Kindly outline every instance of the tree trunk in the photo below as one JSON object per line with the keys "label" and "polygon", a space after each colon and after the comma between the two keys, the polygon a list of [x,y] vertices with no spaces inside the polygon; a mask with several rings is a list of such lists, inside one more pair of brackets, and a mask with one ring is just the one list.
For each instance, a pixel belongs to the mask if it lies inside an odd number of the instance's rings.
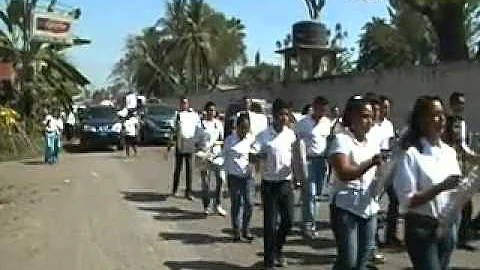
{"label": "tree trunk", "polygon": [[466,32],[464,22],[466,17],[463,3],[444,3],[439,6],[437,11],[435,11],[435,18],[431,18],[432,23],[438,36],[439,42],[439,58],[441,62],[448,62],[466,60],[468,59],[468,48],[466,44]]}

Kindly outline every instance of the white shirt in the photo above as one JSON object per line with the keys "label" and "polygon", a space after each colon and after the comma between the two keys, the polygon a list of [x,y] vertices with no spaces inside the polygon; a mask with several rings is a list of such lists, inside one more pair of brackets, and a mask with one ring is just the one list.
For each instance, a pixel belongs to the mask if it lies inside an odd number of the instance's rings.
{"label": "white shirt", "polygon": [[194,138],[199,127],[200,121],[200,119],[197,113],[193,111],[180,111],[178,114],[178,127],[180,130],[180,134],[182,138]]}
{"label": "white shirt", "polygon": [[[259,134],[264,131],[268,128],[268,119],[266,115],[249,111],[248,112],[248,113],[250,121],[250,131],[253,135],[255,137]],[[242,112],[238,112],[234,120],[236,127],[236,122],[239,116]]]}
{"label": "white shirt", "polygon": [[126,108],[129,109],[136,109],[137,107],[137,97],[135,93],[131,93],[131,94],[126,95],[125,99],[126,103]]}
{"label": "white shirt", "polygon": [[[332,176],[332,188],[336,206],[357,215],[364,217],[369,217],[377,213],[379,209],[379,205],[372,195],[371,197],[369,192],[373,191],[376,167],[372,167],[358,179],[350,181],[343,181],[339,179],[334,169]],[[380,152],[378,145],[374,142],[369,141],[368,138],[363,142],[359,142],[350,131],[344,130],[343,132],[336,134],[331,147],[329,155],[339,154],[343,154],[347,156],[352,164],[358,166],[370,160],[374,155]]]}
{"label": "white shirt", "polygon": [[433,146],[426,139],[421,139],[421,144],[423,148],[423,154],[415,147],[410,147],[399,161],[394,176],[394,186],[400,205],[400,214],[413,213],[434,218],[438,218],[438,214],[448,203],[451,191],[445,191],[439,194],[432,200],[422,205],[412,208],[408,208],[410,199],[417,191],[429,189],[434,185],[438,184],[446,179],[449,175],[460,175],[461,173],[455,150],[451,147],[441,141],[439,146]]}
{"label": "white shirt", "polygon": [[332,122],[326,117],[322,117],[318,122],[310,116],[302,118],[296,125],[295,130],[297,136],[305,141],[307,149],[307,156],[311,157],[320,156],[324,155],[324,153],[326,146],[326,142],[327,138],[330,133]]}
{"label": "white shirt", "polygon": [[74,125],[76,121],[75,116],[73,112],[70,112],[68,115],[67,120],[66,122],[70,125]]}
{"label": "white shirt", "polygon": [[126,135],[129,136],[137,136],[137,125],[139,122],[137,118],[138,117],[130,117],[130,118],[126,120],[124,124],[125,126]]}
{"label": "white shirt", "polygon": [[217,119],[213,119],[211,120],[205,120],[201,121],[201,126],[203,131],[202,138],[202,143],[204,147],[209,149],[213,154],[217,154],[221,152],[221,146],[219,145],[215,145],[216,142],[224,140],[223,139],[223,131],[224,133],[223,125],[221,121]]}
{"label": "white shirt", "polygon": [[224,169],[226,172],[228,174],[240,177],[250,177],[252,171],[250,166],[249,157],[254,139],[251,135],[247,135],[247,137],[242,140],[240,138],[236,133],[231,133],[225,140],[223,152],[224,160]]}
{"label": "white shirt", "polygon": [[381,148],[382,149],[389,149],[393,146],[390,145],[390,139],[395,137],[395,132],[393,124],[391,121],[385,118],[379,125],[380,133],[382,137]]}
{"label": "white shirt", "polygon": [[177,116],[177,126],[176,126],[179,138],[177,140],[178,144],[177,147],[181,153],[193,153],[195,150],[195,144],[199,138],[198,134],[200,130],[200,117],[195,111],[191,110],[185,111],[180,111]]}
{"label": "white shirt", "polygon": [[296,136],[293,130],[285,126],[281,132],[277,132],[273,127],[270,127],[258,135],[253,146],[256,152],[266,154],[266,159],[263,168],[263,181],[277,181],[292,180],[293,176],[292,165],[292,150],[293,144],[296,140]]}
{"label": "white shirt", "polygon": [[64,127],[64,124],[62,119],[60,118],[56,118],[55,121],[54,120],[57,129],[57,133],[59,134],[63,131]]}
{"label": "white shirt", "polygon": [[56,120],[52,115],[48,114],[45,118],[43,122],[43,123],[45,126],[47,132],[57,132],[58,130],[58,126]]}

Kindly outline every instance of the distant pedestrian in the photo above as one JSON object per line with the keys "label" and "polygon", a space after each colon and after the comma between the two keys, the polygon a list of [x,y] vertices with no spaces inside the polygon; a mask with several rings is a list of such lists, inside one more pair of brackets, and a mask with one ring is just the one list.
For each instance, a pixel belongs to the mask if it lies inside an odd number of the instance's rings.
{"label": "distant pedestrian", "polygon": [[127,118],[124,123],[125,131],[125,146],[126,156],[129,157],[130,155],[130,149],[133,149],[134,154],[136,157],[137,153],[137,145],[138,139],[139,121],[135,112],[131,112],[127,117]]}

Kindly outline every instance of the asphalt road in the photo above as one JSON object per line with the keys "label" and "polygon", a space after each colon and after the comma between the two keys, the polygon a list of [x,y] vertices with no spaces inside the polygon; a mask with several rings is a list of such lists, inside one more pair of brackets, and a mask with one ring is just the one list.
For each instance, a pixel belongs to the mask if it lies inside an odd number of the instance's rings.
{"label": "asphalt road", "polygon": [[[229,217],[212,216],[204,217],[198,191],[200,183],[197,172],[194,179],[195,201],[169,197],[173,164],[172,155],[166,161],[164,147],[141,148],[138,157],[126,159],[121,152],[64,153],[59,164],[51,166],[33,160],[0,164],[0,270],[154,270],[164,269],[177,270],[190,269],[213,270],[261,269],[263,257],[262,228],[262,210],[257,205],[254,215],[253,229],[257,237],[253,243],[232,243]],[[290,264],[287,269],[330,269],[335,257],[334,241],[327,220],[328,212],[326,203],[321,203],[321,236],[318,240],[305,242],[295,229],[289,238],[285,251]],[[453,265],[460,269],[480,269],[480,254],[458,251],[454,254]],[[384,250],[388,262],[379,269],[404,269],[410,265],[407,255],[401,250]],[[224,199],[224,209],[229,209],[229,199]]]}

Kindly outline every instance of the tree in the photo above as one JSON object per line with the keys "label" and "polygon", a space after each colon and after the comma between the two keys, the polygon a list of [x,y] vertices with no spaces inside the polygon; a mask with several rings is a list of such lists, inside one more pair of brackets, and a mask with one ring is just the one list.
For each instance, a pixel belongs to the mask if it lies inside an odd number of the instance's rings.
{"label": "tree", "polygon": [[259,67],[257,66],[259,66],[261,61],[260,57],[260,53],[258,50],[255,55],[255,66]]}
{"label": "tree", "polygon": [[352,60],[354,49],[352,48],[348,49],[344,47],[344,42],[348,37],[348,32],[343,30],[342,25],[338,22],[335,26],[333,36],[330,41],[330,48],[340,51],[339,55],[336,57],[333,68],[331,69],[330,73],[335,74],[346,74],[352,72],[354,68],[354,63]]}
{"label": "tree", "polygon": [[469,17],[472,13],[467,12],[476,12],[478,9],[478,4],[471,1],[457,1],[453,0],[437,1],[405,0],[404,2],[410,5],[415,10],[426,17],[431,24],[438,38],[438,52],[439,60],[443,62],[448,62],[452,61],[465,60],[469,58],[468,38],[469,34],[465,23],[467,22]]}
{"label": "tree", "polygon": [[271,83],[280,80],[280,74],[281,70],[279,66],[272,65],[265,63],[261,63],[257,66],[252,66],[244,67],[241,71],[238,77],[238,82],[241,84],[249,86],[249,85],[262,84]]}
{"label": "tree", "polygon": [[405,46],[406,40],[403,36],[399,34],[398,30],[387,23],[384,19],[376,18],[372,18],[372,21],[369,22],[362,28],[364,32],[361,35],[359,43],[359,57],[357,63],[357,68],[360,70],[365,70],[383,68],[392,68],[404,65],[412,62],[412,55],[408,46]]}
{"label": "tree", "polygon": [[[12,90],[16,90],[13,103],[17,104],[18,109],[22,112],[24,120],[33,122],[34,116],[40,116],[39,110],[44,106],[51,104],[57,106],[70,107],[72,103],[72,96],[80,91],[80,88],[90,82],[69,62],[62,51],[71,46],[63,46],[30,40],[31,22],[30,16],[24,16],[30,14],[36,9],[37,1],[17,0],[6,1],[6,6],[4,10],[0,10],[0,18],[4,26],[0,32],[0,59],[14,64],[19,78],[22,83],[19,90],[15,84]],[[50,1],[50,10],[54,9],[56,1]],[[78,18],[80,11],[76,10],[72,15]],[[75,46],[79,40],[74,40]],[[85,43],[84,39],[79,43]]]}
{"label": "tree", "polygon": [[241,65],[246,62],[244,38],[245,39],[244,26],[238,18],[228,18],[223,14],[214,10],[207,4],[202,1],[192,0],[174,0],[167,3],[166,14],[156,22],[153,27],[146,28],[142,34],[130,37],[127,43],[125,55],[115,66],[111,76],[116,80],[127,81],[129,86],[153,95],[165,95],[184,89],[185,92],[197,92],[205,88],[212,88],[221,81],[223,77],[228,77],[229,69],[233,70],[235,65]]}

